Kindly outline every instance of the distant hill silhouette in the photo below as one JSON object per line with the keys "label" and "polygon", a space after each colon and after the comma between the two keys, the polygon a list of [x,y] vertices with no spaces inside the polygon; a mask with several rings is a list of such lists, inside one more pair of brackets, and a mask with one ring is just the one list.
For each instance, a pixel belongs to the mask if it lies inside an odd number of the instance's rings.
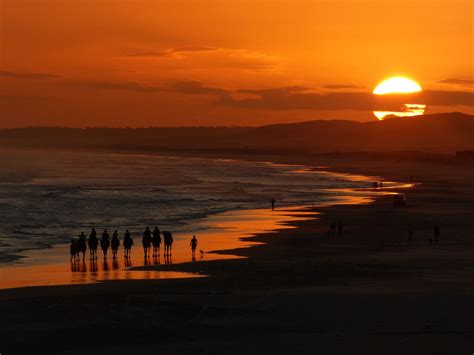
{"label": "distant hill silhouette", "polygon": [[343,120],[320,120],[297,123],[271,125],[259,127],[187,127],[165,128],[70,128],[38,127],[0,130],[0,146],[5,147],[65,148],[155,151],[166,150],[214,150],[270,152],[300,151],[310,153],[317,153],[335,151],[380,151],[413,150],[440,152],[449,152],[474,149],[474,116],[458,113],[445,113],[406,118],[391,118],[385,121],[359,122]]}

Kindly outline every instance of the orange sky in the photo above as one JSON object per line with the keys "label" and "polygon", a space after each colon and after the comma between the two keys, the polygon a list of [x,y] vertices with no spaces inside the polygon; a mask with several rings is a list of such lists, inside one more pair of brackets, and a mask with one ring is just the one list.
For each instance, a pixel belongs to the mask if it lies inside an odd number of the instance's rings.
{"label": "orange sky", "polygon": [[238,0],[0,0],[0,127],[17,127],[35,125],[86,126],[258,125],[325,118],[372,120],[370,93],[377,83],[392,75],[407,75],[418,81],[427,92],[422,98],[428,105],[427,112],[456,111],[474,113],[474,66],[473,47],[474,29],[472,0],[324,0],[282,0],[278,1]]}

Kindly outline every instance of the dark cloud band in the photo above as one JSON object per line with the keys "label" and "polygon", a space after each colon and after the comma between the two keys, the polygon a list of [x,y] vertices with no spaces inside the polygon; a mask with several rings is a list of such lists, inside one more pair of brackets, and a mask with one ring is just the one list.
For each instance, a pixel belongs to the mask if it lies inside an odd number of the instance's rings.
{"label": "dark cloud band", "polygon": [[0,77],[8,78],[25,79],[50,79],[61,78],[61,76],[49,73],[29,72],[21,72],[1,71],[0,69]]}
{"label": "dark cloud band", "polygon": [[220,105],[250,109],[267,109],[284,110],[297,109],[320,110],[371,110],[375,109],[392,110],[397,110],[404,104],[412,103],[415,104],[424,104],[434,106],[474,106],[474,92],[446,91],[431,91],[427,90],[420,93],[410,94],[378,95],[374,95],[371,93],[345,92],[329,93],[322,94],[305,92],[303,88],[282,88],[263,90],[242,90],[241,93],[251,94],[253,97],[240,99],[230,94],[224,95],[216,102]]}

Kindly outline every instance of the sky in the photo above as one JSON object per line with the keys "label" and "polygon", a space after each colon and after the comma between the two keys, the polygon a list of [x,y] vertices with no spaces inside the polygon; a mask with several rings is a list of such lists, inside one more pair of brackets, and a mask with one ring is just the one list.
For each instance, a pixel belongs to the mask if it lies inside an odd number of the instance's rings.
{"label": "sky", "polygon": [[[402,97],[408,103],[427,104],[426,113],[459,111],[474,114],[474,0],[466,0],[153,0],[0,0],[0,127],[51,126],[85,127],[210,126],[249,126],[320,119],[376,120],[372,112],[379,103],[372,95],[373,88],[383,80],[395,75],[404,75],[416,80],[425,90],[414,97]],[[384,103],[383,109],[395,108],[397,102]]]}

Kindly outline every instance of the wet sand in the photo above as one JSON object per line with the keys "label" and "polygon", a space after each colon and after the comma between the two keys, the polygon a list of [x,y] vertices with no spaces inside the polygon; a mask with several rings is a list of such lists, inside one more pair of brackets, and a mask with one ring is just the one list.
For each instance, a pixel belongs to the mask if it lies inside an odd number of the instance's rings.
{"label": "wet sand", "polygon": [[[144,353],[217,354],[265,353],[344,354],[457,354],[473,353],[474,209],[473,166],[457,166],[341,160],[306,163],[328,164],[332,170],[378,175],[396,181],[407,181],[411,174],[417,183],[414,188],[405,191],[409,203],[407,208],[393,208],[390,195],[379,197],[371,204],[332,206],[317,208],[318,218],[291,222],[295,228],[249,237],[246,241],[262,243],[254,246],[225,252],[246,258],[147,266],[145,270],[202,273],[211,277],[186,279],[110,281],[96,284],[12,289],[0,291],[0,309],[3,320],[0,330],[0,343],[6,353],[29,353],[36,352],[70,354],[140,354]],[[344,226],[343,234],[332,238],[326,236],[329,222],[341,220]],[[441,226],[441,240],[436,246],[431,243],[434,222]],[[410,246],[406,240],[409,226],[414,229],[414,242]]]}
{"label": "wet sand", "polygon": [[[14,264],[0,267],[0,289],[35,286],[43,286],[75,284],[84,284],[115,280],[140,280],[201,277],[208,276],[202,273],[195,272],[161,271],[150,270],[147,266],[153,265],[170,264],[242,258],[229,253],[215,253],[214,250],[229,251],[239,248],[247,248],[260,243],[251,241],[245,237],[265,232],[274,232],[288,228],[295,228],[291,223],[316,217],[316,212],[306,210],[302,207],[293,207],[274,211],[263,209],[230,211],[214,215],[196,222],[196,230],[202,230],[198,233],[199,241],[198,250],[193,258],[189,244],[191,236],[176,233],[171,256],[165,256],[161,249],[159,256],[144,258],[143,249],[141,245],[141,237],[135,236],[130,260],[123,257],[123,247],[119,248],[118,259],[112,260],[110,248],[107,259],[104,260],[102,251],[98,249],[98,258],[91,261],[88,251],[84,261],[69,262],[69,244],[58,244],[49,249],[33,250],[22,254],[22,258]],[[137,266],[145,266],[144,270],[137,270]]]}
{"label": "wet sand", "polygon": [[[189,245],[191,234],[174,233],[173,254],[165,256],[162,249],[157,257],[149,257],[145,259],[141,242],[141,236],[133,236],[134,242],[130,259],[123,258],[123,246],[120,248],[117,259],[113,260],[109,249],[107,258],[103,258],[103,254],[99,247],[97,259],[91,261],[87,253],[85,259],[73,262],[69,262],[69,244],[56,244],[47,249],[39,249],[22,252],[16,262],[0,265],[0,289],[21,287],[84,284],[118,280],[140,280],[202,277],[209,276],[201,271],[186,272],[149,270],[148,266],[155,266],[184,263],[242,258],[247,256],[231,254],[233,250],[251,247],[262,243],[257,241],[252,241],[249,237],[264,233],[274,234],[289,228],[296,228],[294,224],[299,221],[318,219],[318,209],[332,205],[353,205],[369,203],[378,196],[395,194],[394,189],[407,189],[413,187],[413,184],[386,181],[383,189],[371,187],[354,189],[334,188],[327,190],[333,196],[325,202],[314,203],[310,206],[280,206],[279,202],[276,209],[242,209],[223,212],[192,221],[199,241],[197,252],[193,257]],[[319,174],[325,174],[341,180],[363,182],[369,187],[373,181],[378,181],[381,177],[329,172],[317,167]],[[312,174],[311,168],[302,164],[297,173],[304,174]],[[101,230],[97,230],[100,236]]]}

